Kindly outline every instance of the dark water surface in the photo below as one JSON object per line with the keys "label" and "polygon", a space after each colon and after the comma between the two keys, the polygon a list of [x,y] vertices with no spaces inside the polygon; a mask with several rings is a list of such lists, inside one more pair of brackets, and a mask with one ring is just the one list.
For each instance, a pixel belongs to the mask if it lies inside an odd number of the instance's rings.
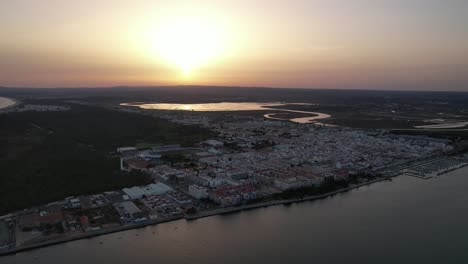
{"label": "dark water surface", "polygon": [[425,180],[403,176],[390,181],[375,184],[322,200],[284,206],[278,206],[189,221],[183,220],[49,247],[0,258],[0,263],[84,263],[88,264],[109,263],[313,263],[468,263],[468,168],[461,169],[430,180]]}

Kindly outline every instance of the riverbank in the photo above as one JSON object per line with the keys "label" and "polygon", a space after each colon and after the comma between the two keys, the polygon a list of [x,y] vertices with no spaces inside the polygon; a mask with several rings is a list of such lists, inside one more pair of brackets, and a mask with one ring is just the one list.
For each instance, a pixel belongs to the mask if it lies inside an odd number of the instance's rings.
{"label": "riverbank", "polygon": [[65,237],[61,239],[57,239],[26,246],[18,247],[14,250],[7,252],[0,253],[0,256],[10,255],[22,252],[41,248],[59,244],[70,242],[78,240],[91,238],[104,235],[120,232],[128,230],[140,228],[144,227],[173,221],[183,219],[183,217],[174,217],[172,218],[168,218],[160,220],[156,219],[147,221],[145,222],[116,227],[112,228],[108,228],[104,230],[100,230],[86,233],[74,236]]}
{"label": "riverbank", "polygon": [[[368,181],[350,185],[347,187],[321,194],[295,198],[269,201],[243,205],[232,207],[221,208],[209,211],[204,211],[193,214],[188,214],[162,219],[154,219],[139,223],[129,224],[122,226],[113,227],[76,235],[64,235],[62,238],[45,241],[30,245],[20,246],[12,250],[4,252],[0,252],[0,256],[16,254],[17,253],[69,242],[123,231],[140,228],[183,219],[189,221],[212,216],[226,214],[235,213],[241,211],[273,206],[280,205],[288,205],[294,203],[298,203],[322,199],[342,193],[343,193],[379,182],[388,180],[406,174],[404,173],[391,173],[381,177]],[[467,166],[460,166],[459,168],[455,168],[445,171],[443,174],[466,167]]]}
{"label": "riverbank", "polygon": [[391,179],[393,177],[384,177],[354,185],[348,187],[324,194],[283,200],[278,200],[252,204],[235,207],[221,208],[216,210],[210,211],[170,218],[149,220],[145,222],[110,228],[86,233],[43,242],[32,245],[18,247],[10,251],[0,253],[0,256],[10,255],[18,253],[69,242],[84,239],[95,237],[118,232],[145,227],[178,220],[185,219],[189,221],[216,215],[233,213],[245,210],[250,210],[263,207],[267,207],[284,204],[288,204],[323,199],[337,194],[342,193],[378,182]]}
{"label": "riverbank", "polygon": [[284,204],[289,204],[322,199],[342,193],[378,182],[379,182],[391,179],[393,177],[384,177],[380,178],[366,182],[354,185],[331,192],[323,194],[310,196],[299,198],[295,198],[283,200],[277,200],[247,205],[234,207],[225,208],[221,208],[216,210],[204,212],[199,213],[191,215],[186,215],[185,219],[189,220],[193,220],[206,217],[222,214],[227,214],[245,210],[258,209],[256,208],[266,207]]}

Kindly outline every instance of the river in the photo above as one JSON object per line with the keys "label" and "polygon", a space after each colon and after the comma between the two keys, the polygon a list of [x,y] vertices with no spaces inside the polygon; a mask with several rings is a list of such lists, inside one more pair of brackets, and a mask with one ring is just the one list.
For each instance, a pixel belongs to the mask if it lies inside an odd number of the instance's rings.
{"label": "river", "polygon": [[188,221],[182,220],[58,245],[0,258],[0,264],[37,263],[97,264],[104,263],[292,263],[426,263],[468,263],[468,167],[429,180],[400,176],[391,181],[381,182],[322,200],[289,205],[283,205]]}

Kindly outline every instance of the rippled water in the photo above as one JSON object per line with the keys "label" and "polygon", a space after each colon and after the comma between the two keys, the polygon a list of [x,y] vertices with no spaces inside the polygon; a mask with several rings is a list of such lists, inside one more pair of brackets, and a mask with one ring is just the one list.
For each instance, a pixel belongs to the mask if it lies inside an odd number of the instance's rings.
{"label": "rippled water", "polygon": [[0,258],[0,264],[27,263],[66,263],[70,264],[131,263],[270,263],[356,263],[364,264],[387,263],[468,263],[468,167],[428,180],[401,176],[390,182],[381,182],[322,200],[284,206],[277,206],[189,221],[182,220],[49,247]]}

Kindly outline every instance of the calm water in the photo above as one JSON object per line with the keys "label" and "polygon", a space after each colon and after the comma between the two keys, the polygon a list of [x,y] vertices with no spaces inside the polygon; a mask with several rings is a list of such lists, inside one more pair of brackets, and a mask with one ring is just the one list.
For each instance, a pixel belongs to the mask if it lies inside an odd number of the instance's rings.
{"label": "calm water", "polygon": [[218,103],[213,103],[191,104],[177,104],[165,103],[143,104],[135,104],[125,103],[121,105],[127,105],[138,106],[144,109],[167,110],[172,110],[195,111],[246,111],[265,110],[267,106],[282,106],[283,104],[274,102],[270,103],[244,102],[222,102]]}
{"label": "calm water", "polygon": [[14,104],[15,102],[12,100],[8,98],[2,97],[0,97],[0,109],[2,109],[10,106]]}
{"label": "calm water", "polygon": [[49,247],[0,258],[0,263],[81,263],[93,264],[108,263],[250,263],[435,263],[468,263],[468,168],[460,170],[429,180],[406,177],[400,177],[390,182],[383,182],[318,201],[282,206],[277,206],[221,216],[216,216],[188,222],[184,220]]}
{"label": "calm water", "polygon": [[[291,110],[284,110],[282,111],[298,113],[312,114],[313,116],[302,117],[298,118],[294,118],[288,119],[289,120],[296,123],[306,124],[307,123],[311,123],[322,124],[315,121],[319,120],[324,119],[331,117],[330,115],[322,113],[314,112],[301,111]],[[270,119],[283,120],[287,120],[287,119],[280,118],[276,117],[276,113],[271,113],[273,114],[265,114],[264,117]]]}
{"label": "calm water", "polygon": [[[316,112],[271,108],[277,106],[283,106],[286,104],[274,102],[269,103],[249,102],[221,102],[219,103],[190,104],[174,104],[166,103],[144,104],[138,104],[124,103],[120,105],[137,106],[143,109],[164,110],[198,111],[214,112],[227,111],[247,111],[270,110],[275,110],[278,112],[289,112],[306,114],[310,114],[312,116],[288,119],[291,121],[298,123],[311,123],[321,119],[332,117],[327,114]],[[274,113],[264,114],[266,118],[273,119],[286,120],[284,119],[275,117]],[[292,105],[312,105],[314,104],[300,103],[289,103]]]}

